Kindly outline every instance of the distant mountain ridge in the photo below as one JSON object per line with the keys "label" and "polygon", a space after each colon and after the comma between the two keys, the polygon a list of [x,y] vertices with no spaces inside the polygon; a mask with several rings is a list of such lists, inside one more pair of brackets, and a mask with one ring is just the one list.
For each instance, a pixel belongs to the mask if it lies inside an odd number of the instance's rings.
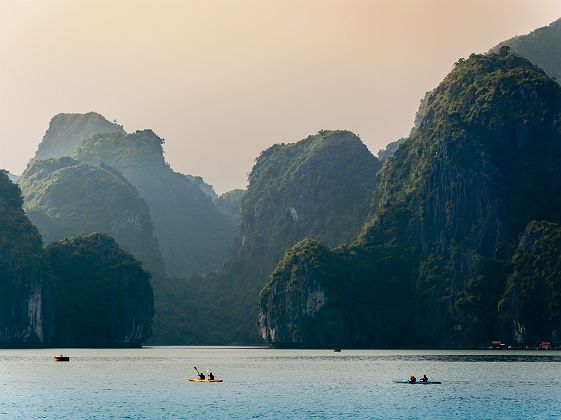
{"label": "distant mountain ridge", "polygon": [[70,156],[74,151],[82,142],[96,134],[115,132],[124,133],[123,127],[115,123],[111,123],[100,114],[94,112],[90,112],[85,114],[58,114],[51,119],[48,129],[41,142],[35,155],[35,159],[40,160]]}
{"label": "distant mountain ridge", "polygon": [[66,238],[98,232],[103,232],[112,235],[122,247],[144,263],[147,270],[155,274],[165,273],[164,266],[157,239],[154,235],[154,228],[148,208],[134,187],[121,175],[112,168],[91,165],[66,157],[57,159],[37,160],[31,162],[19,181],[24,201],[24,207],[30,219],[39,229],[46,244]]}
{"label": "distant mountain ridge", "polygon": [[218,210],[213,199],[211,187],[204,183],[200,177],[187,176],[173,171],[165,161],[162,146],[164,141],[151,130],[142,130],[131,134],[118,133],[100,134],[88,139],[78,147],[72,156],[80,161],[95,165],[107,165],[117,170],[137,189],[149,208],[167,271],[172,276],[184,278],[194,273],[214,270],[224,261],[236,234],[235,222]]}
{"label": "distant mountain ridge", "polygon": [[[142,130],[128,134],[118,125],[110,122],[97,113],[82,114],[59,114],[53,118],[37,154],[19,181],[24,193],[26,210],[31,218],[39,227],[48,243],[70,237],[98,232],[110,234],[117,242],[141,261],[152,274],[156,306],[153,340],[160,343],[171,342],[180,343],[185,342],[175,332],[174,323],[178,322],[183,304],[178,297],[184,294],[186,283],[180,279],[197,272],[212,271],[220,266],[232,246],[239,224],[240,192],[220,197],[199,177],[181,174],[172,170],[164,158],[163,147],[164,141],[151,130]],[[52,155],[64,157],[45,158]]]}
{"label": "distant mountain ridge", "polygon": [[559,83],[561,83],[561,19],[558,19],[547,26],[539,28],[528,34],[516,36],[499,44],[490,51],[494,52],[498,52],[501,47],[506,46],[510,47],[515,53],[526,58],[536,65],[543,69],[549,76],[553,78]]}

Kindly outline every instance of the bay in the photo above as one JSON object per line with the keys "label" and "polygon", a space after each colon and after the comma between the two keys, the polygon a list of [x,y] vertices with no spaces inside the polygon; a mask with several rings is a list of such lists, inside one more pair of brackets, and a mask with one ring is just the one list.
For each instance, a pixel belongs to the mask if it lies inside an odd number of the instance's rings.
{"label": "bay", "polygon": [[[347,350],[337,353],[326,350],[282,350],[259,348],[217,347],[147,347],[140,349],[66,349],[0,350],[0,418],[19,418],[274,418],[522,418],[557,417],[561,415],[561,351],[490,351]],[[406,378],[413,373],[418,377],[425,373],[432,379],[442,381],[442,385],[400,385],[391,383],[393,379]],[[209,369],[224,383],[191,383],[185,378],[195,376],[194,365],[202,371]],[[54,363],[51,357],[60,353],[70,356],[70,362]]]}

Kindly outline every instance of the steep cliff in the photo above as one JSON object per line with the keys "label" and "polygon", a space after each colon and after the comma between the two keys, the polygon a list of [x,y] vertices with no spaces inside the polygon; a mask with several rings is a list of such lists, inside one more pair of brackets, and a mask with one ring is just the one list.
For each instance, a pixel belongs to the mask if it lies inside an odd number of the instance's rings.
{"label": "steep cliff", "polygon": [[362,283],[360,276],[352,276],[352,267],[344,249],[329,250],[317,241],[307,238],[288,250],[263,289],[261,296],[260,308],[267,308],[259,314],[258,322],[260,335],[274,342],[276,346],[297,346],[332,347],[354,345],[370,345],[375,338],[369,336],[370,332],[366,325],[377,323],[377,310],[368,299],[373,291],[363,289],[356,293]]}
{"label": "steep cliff", "polygon": [[148,205],[167,271],[172,276],[185,277],[193,273],[214,270],[223,262],[232,245],[236,231],[234,223],[226,216],[219,212],[213,202],[212,189],[198,177],[187,176],[173,171],[165,161],[162,146],[164,141],[150,130],[145,130],[130,134],[115,133],[95,136],[82,144],[73,155],[78,160],[92,164],[105,164],[119,171],[138,190],[141,197]]}
{"label": "steep cliff", "polygon": [[138,347],[151,335],[151,323],[154,312],[153,297],[150,281],[150,275],[142,269],[140,263],[131,255],[121,250],[112,238],[104,234],[93,234],[88,236],[56,242],[48,246],[46,251],[55,276],[54,289],[54,302],[56,333],[54,338],[57,346],[64,347]]}
{"label": "steep cliff", "polygon": [[410,282],[417,294],[416,332],[425,342],[443,345],[483,342],[492,334],[496,321],[496,303],[504,287],[506,262],[513,251],[519,236],[530,220],[537,219],[557,220],[559,212],[560,135],[558,125],[561,108],[561,89],[540,70],[521,57],[511,54],[494,54],[485,56],[471,56],[467,61],[460,60],[454,69],[436,89],[429,100],[425,117],[410,139],[399,148],[391,161],[381,170],[377,201],[379,205],[375,216],[361,239],[364,246],[384,246],[388,243],[399,243],[404,249],[415,247],[418,254],[419,275]]}
{"label": "steep cliff", "polygon": [[199,300],[195,305],[207,305],[195,311],[199,313],[190,333],[200,342],[256,343],[258,339],[256,332],[258,293],[286,249],[310,235],[331,246],[338,245],[355,237],[368,214],[372,193],[375,187],[379,163],[357,136],[347,131],[323,131],[296,143],[274,145],[259,156],[249,177],[249,186],[242,200],[240,236],[231,256],[222,269],[216,274],[191,279],[192,294]]}
{"label": "steep cliff", "polygon": [[561,342],[561,225],[543,221],[539,222],[534,221],[529,223],[522,237],[513,257],[513,272],[508,278],[506,291],[499,304],[500,317],[505,333],[504,339],[520,344],[534,344],[542,341]]}
{"label": "steep cliff", "polygon": [[114,132],[124,132],[123,128],[115,123],[111,123],[101,115],[94,112],[90,112],[85,114],[65,114],[63,113],[55,115],[50,122],[49,127],[40,144],[36,153],[35,159],[41,160],[68,156],[85,140],[96,134]]}
{"label": "steep cliff", "polygon": [[[241,237],[238,249],[242,257],[263,268],[262,274],[269,274],[287,248],[309,235],[331,247],[352,240],[356,235],[367,217],[372,194],[376,185],[376,174],[379,168],[379,162],[368,150],[358,137],[347,131],[323,131],[296,143],[274,145],[260,154],[249,177],[249,185],[242,203]],[[255,284],[263,282],[261,277]]]}
{"label": "steep cliff", "polygon": [[[425,95],[420,101],[419,107],[415,115],[414,123],[409,135],[410,136],[420,125],[426,113],[427,107],[428,102],[433,92],[434,91],[428,91]],[[397,140],[388,144],[387,144],[385,148],[379,150],[377,154],[378,159],[382,162],[390,157],[394,155],[400,145],[406,141],[407,141],[408,137],[404,137]]]}
{"label": "steep cliff", "polygon": [[163,264],[148,208],[134,187],[121,175],[111,168],[89,165],[70,158],[61,158],[32,162],[22,176],[19,182],[23,194],[25,210],[32,221],[39,229],[47,244],[64,238],[98,232],[109,233],[126,250],[136,256],[148,270],[158,274],[164,272]]}
{"label": "steep cliff", "polygon": [[51,295],[51,278],[46,257],[42,245],[42,241],[38,231],[26,217],[22,209],[22,200],[18,187],[10,181],[6,173],[0,170],[0,347],[23,346],[38,346],[50,340],[53,333]]}
{"label": "steep cliff", "polygon": [[[483,344],[496,333],[497,303],[504,290],[510,258],[525,227],[533,218],[557,222],[561,213],[561,138],[560,134],[561,88],[544,73],[521,57],[504,52],[500,54],[476,55],[458,62],[453,70],[429,96],[421,123],[380,170],[378,187],[373,201],[374,211],[358,240],[349,249],[342,251],[353,269],[338,280],[357,279],[357,294],[370,290],[370,305],[379,307],[387,323],[387,312],[400,308],[393,318],[395,326],[404,333],[401,344],[455,346]],[[377,320],[359,334],[370,338],[373,344],[395,345],[397,339]],[[260,309],[263,326],[277,309],[268,303],[270,290],[276,290],[274,284],[263,292]],[[395,270],[407,267],[399,278],[395,276]],[[269,330],[283,331],[282,326],[268,326]],[[293,271],[303,264],[284,268]],[[272,340],[266,329],[264,339]],[[276,338],[280,343],[289,337],[280,337]],[[379,270],[386,263],[391,269]],[[275,275],[282,280],[283,273]],[[280,313],[275,319],[284,319]]]}
{"label": "steep cliff", "polygon": [[535,30],[528,34],[517,36],[502,42],[491,50],[493,52],[498,52],[502,46],[509,46],[515,53],[526,58],[536,65],[543,69],[546,73],[561,83],[561,18],[547,26]]}

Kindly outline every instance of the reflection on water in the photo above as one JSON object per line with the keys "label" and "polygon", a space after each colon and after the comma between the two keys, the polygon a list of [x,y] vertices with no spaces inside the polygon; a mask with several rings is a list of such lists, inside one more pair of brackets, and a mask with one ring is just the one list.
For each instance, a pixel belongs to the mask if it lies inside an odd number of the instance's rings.
{"label": "reflection on water", "polygon": [[322,356],[314,355],[285,356],[265,357],[256,357],[255,360],[260,359],[294,360],[326,360],[343,362],[352,361],[369,361],[373,362],[380,361],[412,362],[417,361],[448,362],[463,362],[467,363],[484,362],[537,362],[541,363],[550,362],[557,363],[561,362],[561,353],[557,352],[555,354],[540,352],[542,354],[508,354],[504,351],[498,351],[494,354],[443,354],[417,354],[379,355],[335,355],[331,356],[327,355]]}

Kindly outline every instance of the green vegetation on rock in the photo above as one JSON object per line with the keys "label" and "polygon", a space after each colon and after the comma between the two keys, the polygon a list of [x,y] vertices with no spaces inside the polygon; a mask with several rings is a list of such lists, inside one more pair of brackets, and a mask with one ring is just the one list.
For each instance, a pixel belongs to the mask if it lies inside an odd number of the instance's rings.
{"label": "green vegetation on rock", "polygon": [[153,297],[148,275],[134,258],[120,249],[111,237],[100,234],[52,243],[45,252],[38,230],[31,223],[24,213],[22,207],[23,201],[18,187],[10,181],[5,172],[0,172],[0,299],[0,347],[75,346],[137,346],[150,336],[150,329],[153,312]]}
{"label": "green vegetation on rock", "polygon": [[46,258],[39,233],[23,212],[22,201],[19,188],[9,180],[7,173],[0,170],[0,346],[28,346],[39,345],[43,342],[51,340],[53,331],[52,319],[53,315],[50,302],[51,292],[51,279]]}
{"label": "green vegetation on rock", "polygon": [[[340,282],[356,281],[355,296],[369,295],[367,306],[380,308],[374,322],[364,324],[365,331],[355,335],[354,345],[361,345],[365,336],[374,345],[413,345],[450,346],[483,345],[497,333],[497,304],[503,292],[510,267],[510,260],[520,236],[530,221],[535,219],[558,222],[561,214],[561,137],[560,132],[561,88],[543,72],[525,59],[502,50],[500,54],[474,55],[459,61],[453,70],[429,96],[423,117],[407,141],[402,143],[392,158],[385,161],[379,174],[379,182],[373,201],[373,213],[356,242],[350,247],[340,249],[330,268],[337,271],[342,257],[352,270],[339,277]],[[290,272],[301,270],[307,264],[305,260],[286,266],[280,265],[269,286],[262,292],[260,313],[261,335],[272,342],[307,341],[306,336],[279,335],[286,325],[272,325],[271,320],[287,320],[286,305],[277,309],[275,293],[282,289],[274,283],[291,277]],[[380,327],[392,319],[405,335],[405,342]],[[312,265],[304,278],[298,278],[304,291],[317,277]],[[305,295],[288,304],[297,306],[311,295]],[[345,312],[330,304],[343,320]],[[324,261],[321,270],[331,272]],[[349,326],[361,322],[359,316]],[[270,331],[277,331],[274,340]],[[402,276],[395,275],[401,267]]]}
{"label": "green vegetation on rock", "polygon": [[24,207],[31,220],[39,229],[46,244],[66,238],[98,232],[110,234],[125,249],[142,261],[147,269],[156,274],[164,273],[163,263],[148,208],[134,187],[121,175],[109,167],[89,165],[67,157],[63,158],[32,162],[22,176],[19,182],[24,198]]}
{"label": "green vegetation on rock", "polygon": [[537,29],[526,35],[521,35],[502,42],[490,51],[498,53],[501,47],[508,46],[515,53],[526,58],[536,65],[543,69],[546,73],[559,82],[561,82],[561,18],[547,26]]}
{"label": "green vegetation on rock", "polygon": [[531,221],[524,232],[512,259],[513,270],[508,279],[505,293],[499,304],[499,311],[505,340],[512,340],[518,344],[535,343],[546,341],[557,342],[561,341],[561,225],[544,221]]}
{"label": "green vegetation on rock", "polygon": [[187,176],[173,171],[164,160],[162,145],[164,141],[151,130],[144,130],[130,134],[116,133],[97,135],[85,141],[72,156],[80,161],[96,165],[106,165],[119,171],[138,191],[141,197],[148,205],[167,272],[174,277],[186,277],[194,273],[215,270],[224,260],[232,245],[236,231],[235,225],[228,216],[221,213],[213,203],[212,188],[203,182],[200,177]]}
{"label": "green vegetation on rock", "polygon": [[275,145],[264,151],[257,159],[249,178],[249,185],[242,201],[240,236],[231,256],[218,273],[191,279],[190,286],[194,300],[193,321],[189,328],[191,337],[199,343],[255,343],[259,341],[256,332],[258,295],[267,278],[287,248],[307,237],[313,237],[333,247],[355,237],[368,214],[379,163],[357,136],[347,131],[323,131],[296,143]]}
{"label": "green vegetation on rock", "polygon": [[112,238],[104,234],[93,234],[88,236],[65,240],[51,244],[46,249],[52,269],[55,275],[54,288],[54,305],[56,330],[55,341],[58,346],[71,347],[137,347],[151,335],[151,323],[154,312],[153,297],[149,274],[143,270],[139,262],[131,255],[121,250]]}

